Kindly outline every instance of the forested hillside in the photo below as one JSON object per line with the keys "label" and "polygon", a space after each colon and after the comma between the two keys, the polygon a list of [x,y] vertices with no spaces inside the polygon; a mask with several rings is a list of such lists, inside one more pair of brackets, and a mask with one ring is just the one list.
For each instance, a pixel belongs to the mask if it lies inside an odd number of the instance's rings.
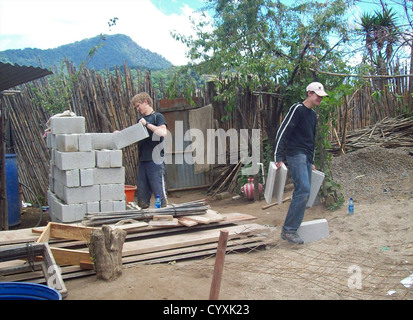
{"label": "forested hillside", "polygon": [[[87,67],[97,70],[123,65],[124,59],[129,66],[138,67],[142,67],[143,69],[158,70],[169,68],[173,65],[162,56],[141,47],[133,41],[130,37],[120,34],[115,35],[107,35],[103,36],[99,35],[93,38],[86,39],[52,49],[45,50],[33,48],[7,50],[0,52],[0,61],[7,63],[48,68],[51,66],[59,66],[65,57],[76,65],[80,65],[83,61],[87,61]],[[89,53],[97,48],[92,59],[88,59]]]}

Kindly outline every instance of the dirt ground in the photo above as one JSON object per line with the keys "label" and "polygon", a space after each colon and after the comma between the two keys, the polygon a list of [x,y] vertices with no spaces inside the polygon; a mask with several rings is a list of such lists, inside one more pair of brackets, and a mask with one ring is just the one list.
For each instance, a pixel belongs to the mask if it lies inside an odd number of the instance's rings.
{"label": "dirt ground", "polygon": [[[220,213],[240,212],[254,215],[257,219],[253,222],[272,227],[268,237],[273,241],[266,248],[226,254],[219,299],[228,300],[413,300],[412,288],[404,285],[400,282],[413,274],[413,157],[410,150],[394,150],[372,147],[353,152],[334,159],[332,165],[334,178],[344,186],[343,193],[346,199],[353,196],[355,204],[355,214],[349,217],[346,203],[337,211],[330,211],[322,204],[307,209],[304,221],[323,218],[328,221],[329,237],[302,245],[292,245],[280,239],[280,231],[290,202],[264,210],[265,200],[254,202],[243,199],[209,200],[212,209]],[[68,300],[208,300],[215,261],[214,255],[200,259],[181,261],[170,263],[124,267],[122,277],[108,283],[90,276],[64,281],[68,291]],[[168,202],[177,203],[206,198],[205,191],[170,193]],[[22,215],[22,224],[37,224],[38,216]],[[290,195],[294,188],[288,180],[284,196]],[[44,223],[49,217],[45,214]]]}

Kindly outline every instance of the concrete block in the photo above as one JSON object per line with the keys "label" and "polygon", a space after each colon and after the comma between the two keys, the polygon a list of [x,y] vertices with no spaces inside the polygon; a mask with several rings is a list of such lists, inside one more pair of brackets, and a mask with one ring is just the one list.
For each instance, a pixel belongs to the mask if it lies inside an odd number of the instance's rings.
{"label": "concrete block", "polygon": [[54,134],[74,134],[78,133],[81,134],[85,133],[85,118],[80,116],[68,117],[62,117],[54,116],[50,118],[50,123],[51,133]]}
{"label": "concrete block", "polygon": [[61,170],[81,169],[86,168],[95,168],[95,151],[85,152],[62,152],[55,150],[55,165]]}
{"label": "concrete block", "polygon": [[110,212],[114,211],[113,208],[114,208],[112,200],[102,200],[104,201],[100,201],[100,212]]}
{"label": "concrete block", "polygon": [[97,150],[95,151],[96,157],[96,167],[101,168],[110,168],[111,166],[111,152],[112,150],[105,149],[103,150]]}
{"label": "concrete block", "polygon": [[79,169],[67,170],[61,170],[55,166],[52,167],[54,179],[66,186],[69,187],[76,187],[80,186],[79,171]]}
{"label": "concrete block", "polygon": [[285,186],[288,171],[287,167],[283,164],[281,168],[278,171],[276,168],[275,162],[270,162],[268,172],[265,188],[264,195],[267,203],[269,204],[274,201],[280,204],[282,203]]}
{"label": "concrete block", "polygon": [[100,212],[100,201],[95,201],[93,202],[87,202],[86,205],[86,213],[93,213]]}
{"label": "concrete block", "polygon": [[48,191],[47,194],[49,208],[49,212],[52,222],[58,222],[67,223],[81,221],[84,217],[86,212],[86,208],[85,204],[68,205],[63,203],[50,191]]}
{"label": "concrete block", "polygon": [[55,141],[55,135],[50,132],[47,132],[46,135],[46,144],[47,148],[51,149],[55,149],[56,148]]}
{"label": "concrete block", "polygon": [[325,177],[324,173],[317,170],[313,170],[312,173],[311,180],[311,184],[310,195],[308,201],[306,205],[308,207],[312,207],[315,203],[316,198],[318,194],[320,188]]}
{"label": "concrete block", "polygon": [[317,241],[329,237],[329,230],[328,223],[326,219],[319,219],[315,220],[306,222],[303,222],[297,231],[298,235],[301,237],[304,242],[305,243]]}
{"label": "concrete block", "polygon": [[87,169],[79,169],[80,173],[80,186],[90,186],[94,185],[94,168],[89,168]]}
{"label": "concrete block", "polygon": [[146,138],[150,136],[149,135],[147,129],[141,123],[137,123],[137,124],[131,126],[121,131],[115,132],[114,135],[114,142],[116,146],[117,149],[120,149],[130,145]]}
{"label": "concrete block", "polygon": [[69,188],[64,185],[63,192],[63,196],[61,199],[67,204],[75,204],[91,202],[96,201],[100,201],[100,185],[92,185],[94,186],[89,186],[73,188]]}
{"label": "concrete block", "polygon": [[126,200],[122,200],[120,201],[114,201],[113,204],[113,211],[125,211],[126,209]]}
{"label": "concrete block", "polygon": [[90,133],[87,133],[79,135],[78,140],[78,148],[80,152],[86,152],[91,151],[93,150],[92,145],[92,136]]}
{"label": "concrete block", "polygon": [[56,147],[55,149],[62,152],[78,152],[79,150],[78,145],[79,147],[78,138],[79,140],[79,135],[75,134],[56,134]]}
{"label": "concrete block", "polygon": [[124,184],[104,184],[100,185],[100,197],[101,201],[106,200],[125,200],[126,194],[125,196],[125,191]]}
{"label": "concrete block", "polygon": [[107,149],[103,150],[97,150],[95,151],[96,155],[96,167],[101,168],[121,167],[122,165],[122,150],[110,150]]}
{"label": "concrete block", "polygon": [[106,149],[113,150],[118,149],[114,141],[114,133],[90,133],[91,137],[92,147],[93,150],[101,150]]}
{"label": "concrete block", "polygon": [[118,168],[94,168],[94,184],[98,185],[107,184],[124,184],[125,182],[125,167],[122,167]]}
{"label": "concrete block", "polygon": [[113,150],[111,151],[110,162],[110,166],[114,168],[117,167],[122,167],[123,163],[123,154],[122,150]]}

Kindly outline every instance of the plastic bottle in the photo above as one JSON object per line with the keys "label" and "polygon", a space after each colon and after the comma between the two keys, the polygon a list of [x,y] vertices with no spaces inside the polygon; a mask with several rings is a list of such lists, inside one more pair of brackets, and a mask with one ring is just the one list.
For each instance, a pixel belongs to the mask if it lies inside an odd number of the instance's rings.
{"label": "plastic bottle", "polygon": [[160,197],[157,193],[155,201],[155,208],[158,209],[156,208],[161,208],[161,202]]}
{"label": "plastic bottle", "polygon": [[349,215],[353,215],[354,213],[354,204],[352,196],[349,201],[348,210]]}

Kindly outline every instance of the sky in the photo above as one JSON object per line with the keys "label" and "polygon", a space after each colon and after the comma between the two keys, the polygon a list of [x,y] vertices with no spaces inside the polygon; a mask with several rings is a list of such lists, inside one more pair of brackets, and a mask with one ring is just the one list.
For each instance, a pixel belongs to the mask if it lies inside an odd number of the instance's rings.
{"label": "sky", "polygon": [[[0,51],[8,49],[21,49],[29,47],[42,49],[55,48],[59,46],[103,34],[126,34],[140,46],[151,51],[159,54],[168,60],[174,65],[184,65],[189,61],[186,57],[186,46],[172,37],[169,32],[175,30],[180,34],[188,36],[194,32],[188,17],[196,18],[197,14],[193,11],[205,5],[203,0],[0,0]],[[359,7],[354,6],[349,12],[349,25],[354,24],[354,20],[364,11],[372,12],[380,8],[377,0],[364,0]],[[115,26],[109,27],[108,22],[115,17],[118,18]],[[296,0],[282,0],[288,4]],[[393,0],[384,0],[390,4]]]}
{"label": "sky", "polygon": [[[139,45],[144,48],[159,54],[168,60],[174,65],[183,65],[187,63],[186,53],[187,49],[185,45],[175,40],[169,33],[174,30],[183,35],[190,35],[193,31],[190,23],[189,16],[196,17],[194,10],[198,9],[204,5],[203,0],[0,0],[0,51],[11,49],[36,48],[43,49],[55,48],[59,46],[103,34],[126,34]],[[116,16],[116,25],[109,27],[108,22]]]}

